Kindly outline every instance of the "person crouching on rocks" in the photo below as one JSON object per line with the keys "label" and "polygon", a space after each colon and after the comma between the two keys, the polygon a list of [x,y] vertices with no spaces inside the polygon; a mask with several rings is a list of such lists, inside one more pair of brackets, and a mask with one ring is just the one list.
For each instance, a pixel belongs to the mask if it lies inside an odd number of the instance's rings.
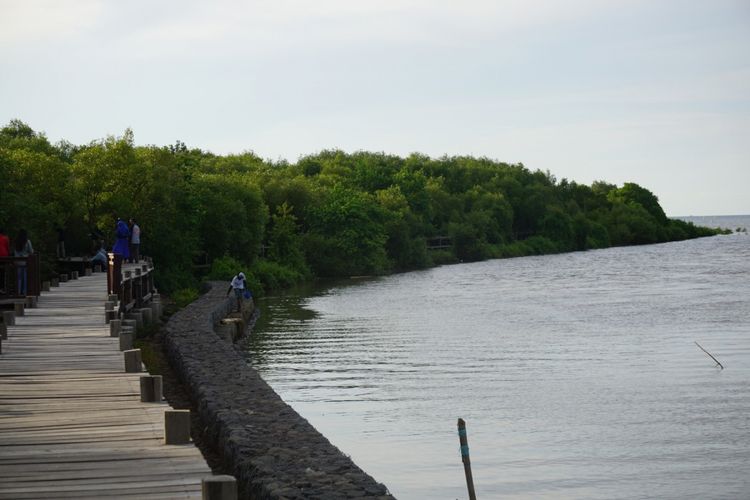
{"label": "person crouching on rocks", "polygon": [[234,290],[237,303],[237,312],[241,312],[242,305],[242,301],[246,286],[246,278],[243,272],[241,272],[234,276],[231,281],[230,286],[227,292],[227,297],[231,291]]}

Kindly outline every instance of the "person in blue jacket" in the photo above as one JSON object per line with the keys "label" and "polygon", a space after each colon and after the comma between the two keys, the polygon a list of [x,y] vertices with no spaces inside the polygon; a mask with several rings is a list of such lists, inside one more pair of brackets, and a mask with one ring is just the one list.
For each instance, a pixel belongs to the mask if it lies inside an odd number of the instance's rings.
{"label": "person in blue jacket", "polygon": [[116,242],[112,249],[113,253],[121,255],[124,261],[125,260],[130,258],[129,246],[130,244],[130,231],[126,222],[118,218],[116,228]]}

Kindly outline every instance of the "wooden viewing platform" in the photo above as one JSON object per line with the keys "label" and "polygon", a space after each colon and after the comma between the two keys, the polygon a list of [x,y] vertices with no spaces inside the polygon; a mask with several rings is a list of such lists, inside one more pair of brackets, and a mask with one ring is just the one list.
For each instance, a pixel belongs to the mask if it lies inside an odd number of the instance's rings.
{"label": "wooden viewing platform", "polygon": [[0,360],[0,499],[52,498],[201,498],[201,481],[212,474],[200,452],[193,444],[165,445],[165,411],[170,409],[166,403],[141,403],[139,378],[147,373],[125,373],[125,365],[118,338],[110,336],[109,325],[105,324],[104,304],[107,299],[106,272],[66,282],[41,294],[36,308],[28,309],[7,328],[8,339],[2,341]]}

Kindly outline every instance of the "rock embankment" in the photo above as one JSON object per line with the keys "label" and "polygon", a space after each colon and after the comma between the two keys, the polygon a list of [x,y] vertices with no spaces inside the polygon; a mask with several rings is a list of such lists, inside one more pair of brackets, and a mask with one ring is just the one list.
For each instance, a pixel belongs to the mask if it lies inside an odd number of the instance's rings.
{"label": "rock embankment", "polygon": [[226,296],[225,283],[209,283],[209,290],[196,301],[171,317],[166,327],[165,348],[171,364],[186,384],[202,419],[207,424],[206,435],[213,442],[237,480],[243,497],[264,499],[338,499],[361,498],[393,499],[385,487],[363,471],[280,398],[243,359],[231,343],[220,340],[212,328],[228,314],[231,302]]}

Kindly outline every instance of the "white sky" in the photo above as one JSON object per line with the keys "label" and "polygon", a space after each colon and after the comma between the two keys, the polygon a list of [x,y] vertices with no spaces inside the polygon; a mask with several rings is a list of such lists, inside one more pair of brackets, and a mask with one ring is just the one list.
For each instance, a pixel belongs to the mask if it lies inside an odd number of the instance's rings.
{"label": "white sky", "polygon": [[468,154],[515,162],[589,185],[594,180],[638,183],[656,193],[668,215],[750,214],[750,0],[396,0],[138,1],[96,0],[0,0],[0,126],[17,117],[55,141],[63,138],[79,145],[133,128],[137,144],[172,145],[178,138],[188,145],[221,154],[251,150],[264,158],[296,160],[299,156],[330,148],[378,151],[402,155],[417,151],[432,156]]}

